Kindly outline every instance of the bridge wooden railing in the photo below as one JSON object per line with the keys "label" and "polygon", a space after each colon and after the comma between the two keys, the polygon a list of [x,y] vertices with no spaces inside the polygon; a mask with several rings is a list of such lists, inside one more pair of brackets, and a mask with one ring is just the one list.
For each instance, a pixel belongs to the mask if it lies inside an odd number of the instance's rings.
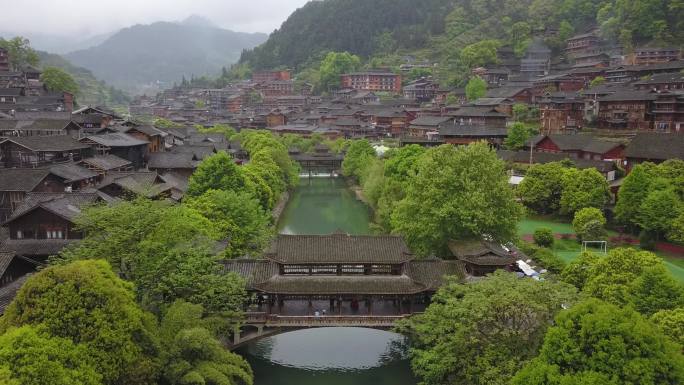
{"label": "bridge wooden railing", "polygon": [[393,316],[370,315],[348,316],[325,315],[321,316],[287,316],[262,313],[245,313],[245,320],[246,324],[262,324],[268,327],[302,327],[325,326],[348,326],[371,327],[392,327],[396,321],[406,318],[409,315]]}

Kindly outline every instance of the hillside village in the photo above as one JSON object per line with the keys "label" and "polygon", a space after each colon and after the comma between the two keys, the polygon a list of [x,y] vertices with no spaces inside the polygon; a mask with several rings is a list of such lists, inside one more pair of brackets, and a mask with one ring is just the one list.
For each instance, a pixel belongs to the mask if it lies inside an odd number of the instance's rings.
{"label": "hillside village", "polygon": [[[684,61],[679,48],[643,48],[625,57],[618,48],[604,44],[594,31],[569,38],[565,52],[570,63],[556,64],[542,40],[535,40],[521,60],[505,49],[499,50],[500,65],[474,68],[471,73],[488,83],[485,96],[469,101],[463,88],[442,88],[430,76],[407,82],[402,80],[410,70],[430,65],[406,60],[399,73],[376,69],[340,75],[341,87],[324,96],[313,94],[311,85],[297,83],[289,70],[255,72],[250,80],[238,81],[218,90],[181,85],[152,97],[139,97],[130,106],[127,118],[104,107],[75,106],[73,95],[45,91],[36,68],[10,71],[8,52],[0,48],[0,220],[3,224],[0,242],[2,291],[15,287],[20,278],[83,234],[73,230],[73,218],[79,214],[79,206],[99,201],[111,202],[138,194],[181,201],[190,176],[202,160],[220,151],[228,151],[239,163],[248,160],[239,142],[230,142],[222,133],[202,133],[196,128],[228,125],[235,128],[267,130],[277,135],[293,134],[330,140],[366,138],[399,146],[414,144],[431,147],[446,143],[460,145],[486,140],[510,166],[512,175],[524,176],[525,165],[571,159],[578,168],[596,168],[609,181],[614,201],[623,177],[636,164],[646,161],[659,163],[669,159],[684,159]],[[526,121],[539,131],[516,150],[503,146],[520,105],[526,106]],[[143,122],[151,117],[171,122],[170,129]],[[513,184],[520,183],[521,178],[511,178]]]}
{"label": "hillside village", "polygon": [[[95,46],[61,56],[34,50],[26,37],[0,38],[0,385],[319,385],[457,385],[678,384],[684,382],[684,46],[684,2],[671,0],[375,0],[275,1],[271,4],[165,2],[165,17],[151,3],[117,0],[127,26]],[[69,7],[71,29],[118,28],[112,17],[88,18],[107,6]],[[37,17],[26,33],[57,34],[56,17]],[[26,3],[10,8],[23,23]],[[182,23],[162,20],[197,11]],[[125,85],[131,96],[95,77]],[[57,14],[62,5],[43,4]],[[258,32],[282,22],[268,35]]]}

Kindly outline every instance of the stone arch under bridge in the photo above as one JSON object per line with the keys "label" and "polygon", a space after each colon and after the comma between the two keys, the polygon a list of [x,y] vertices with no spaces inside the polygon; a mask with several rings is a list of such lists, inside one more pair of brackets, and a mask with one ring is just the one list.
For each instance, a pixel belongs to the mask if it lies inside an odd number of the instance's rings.
{"label": "stone arch under bridge", "polygon": [[408,317],[411,315],[383,316],[377,316],[367,315],[361,316],[357,315],[349,316],[328,315],[316,316],[286,316],[253,312],[245,314],[245,323],[238,327],[237,325],[229,348],[234,349],[248,343],[262,338],[298,330],[314,328],[331,327],[356,327],[383,330],[388,330],[392,329],[397,321]]}

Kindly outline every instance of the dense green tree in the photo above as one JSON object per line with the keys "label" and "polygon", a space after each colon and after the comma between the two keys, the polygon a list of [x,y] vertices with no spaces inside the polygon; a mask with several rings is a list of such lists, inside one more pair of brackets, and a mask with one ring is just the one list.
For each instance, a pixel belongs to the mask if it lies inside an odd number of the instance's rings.
{"label": "dense green tree", "polygon": [[545,227],[540,228],[536,228],[534,232],[533,237],[535,244],[541,247],[549,247],[553,246],[555,240],[554,238],[554,234],[552,229]]}
{"label": "dense green tree", "polygon": [[235,163],[228,153],[222,151],[203,160],[190,178],[187,192],[188,196],[199,196],[210,190],[226,190],[241,191],[246,189],[247,183],[244,175],[242,171]]}
{"label": "dense green tree", "polygon": [[460,60],[466,70],[470,70],[476,67],[485,66],[485,65],[498,63],[497,49],[501,46],[501,42],[497,40],[484,40],[464,47],[460,54]]}
{"label": "dense green tree", "polygon": [[576,212],[572,224],[579,241],[591,241],[604,240],[606,233],[605,228],[606,220],[601,210],[593,207],[587,207]]}
{"label": "dense green tree", "polygon": [[242,295],[242,281],[236,276],[223,274],[215,256],[219,252],[216,241],[222,235],[217,227],[199,212],[185,205],[176,206],[166,203],[141,198],[128,202],[122,202],[109,206],[99,206],[85,210],[77,224],[87,235],[77,246],[62,251],[62,259],[73,260],[96,258],[108,260],[123,278],[134,281],[138,299],[152,311],[180,297],[201,304],[213,311],[237,311],[241,308],[240,304],[222,297],[227,293]]}
{"label": "dense green tree", "polygon": [[230,140],[232,136],[236,134],[236,130],[232,127],[228,125],[224,124],[216,124],[210,127],[205,127],[200,125],[196,126],[197,130],[202,133],[219,133],[225,136],[226,140]]}
{"label": "dense green tree", "polygon": [[18,36],[8,40],[0,38],[0,47],[4,48],[8,51],[9,57],[9,62],[12,70],[17,71],[21,71],[27,66],[37,66],[39,63],[39,58],[37,53],[31,48],[29,39]]}
{"label": "dense green tree", "polygon": [[479,77],[472,77],[468,82],[465,89],[466,95],[468,101],[474,101],[485,96],[487,91],[487,82]]}
{"label": "dense green tree", "polygon": [[594,253],[586,251],[582,253],[565,267],[561,273],[561,279],[565,282],[569,283],[581,290],[583,289],[586,283],[593,274],[591,269],[597,262],[600,257]]}
{"label": "dense green tree", "polygon": [[260,205],[259,201],[247,192],[241,192],[217,190],[210,190],[201,196],[187,199],[184,204],[200,213],[211,221],[215,229],[222,233],[222,238],[230,240],[227,252],[228,257],[240,257],[248,255],[258,255],[267,246],[273,230],[270,224],[270,218]]}
{"label": "dense green tree", "polygon": [[[11,328],[5,333],[0,336],[0,385],[100,385],[102,376],[96,371],[88,351],[83,345],[76,345],[68,338],[51,337],[39,332],[39,327],[23,326],[19,328]],[[3,377],[3,367],[7,371]]]}
{"label": "dense green tree", "polygon": [[[274,162],[280,170],[280,178],[284,183],[286,187],[295,187],[298,183],[299,168],[291,158],[290,158],[287,147],[270,132],[251,130],[253,131],[245,131],[241,132],[243,148],[250,154],[250,162],[258,162],[262,160]],[[273,184],[270,185],[276,195],[279,195],[279,188]]]}
{"label": "dense green tree", "polygon": [[560,213],[567,215],[572,215],[580,209],[590,207],[603,208],[609,199],[609,186],[604,176],[594,168],[590,168],[581,170],[570,168],[565,171],[563,182],[563,189],[560,200]]}
{"label": "dense green tree", "polygon": [[183,125],[164,118],[157,118],[156,120],[155,118],[153,125],[158,128],[181,128],[184,126]]}
{"label": "dense green tree", "polygon": [[348,149],[342,164],[342,170],[344,175],[359,178],[362,174],[368,164],[370,159],[376,156],[376,152],[368,140],[363,139],[352,142]]}
{"label": "dense green tree", "polygon": [[204,319],[202,306],[179,301],[172,304],[166,312],[161,324],[160,332],[165,349],[168,363],[164,368],[163,376],[167,383],[173,385],[202,384],[250,385],[253,383],[253,375],[249,364],[239,355],[226,351],[207,326],[208,322]]}
{"label": "dense green tree", "polygon": [[671,275],[664,265],[660,264],[651,267],[645,268],[641,274],[630,286],[630,304],[638,311],[642,314],[649,316],[663,310],[672,310],[679,307],[684,307],[684,286]]}
{"label": "dense green tree", "polygon": [[84,347],[105,384],[152,384],[159,370],[158,343],[154,334],[156,323],[152,316],[142,311],[136,303],[132,285],[116,276],[107,262],[102,260],[76,261],[63,266],[54,266],[44,269],[27,280],[5,312],[0,325],[0,330],[27,325],[38,325],[50,336],[66,339]]}
{"label": "dense green tree", "polygon": [[320,78],[320,90],[327,91],[333,87],[336,87],[340,85],[340,75],[358,70],[361,65],[361,60],[359,57],[348,52],[329,52],[322,61],[319,68]]}
{"label": "dense green tree", "polygon": [[680,197],[675,193],[673,189],[660,189],[652,191],[648,194],[641,204],[637,218],[637,222],[642,229],[652,234],[656,234],[663,235],[668,233],[672,228],[673,223],[682,211],[682,202]]}
{"label": "dense green tree", "polygon": [[604,77],[600,76],[599,76],[595,78],[590,82],[590,88],[598,87],[599,86],[603,84],[606,80]]}
{"label": "dense green tree", "polygon": [[71,75],[59,68],[55,67],[46,67],[41,74],[41,80],[49,91],[63,92],[67,92],[75,96],[79,95],[79,86]]}
{"label": "dense green tree", "polygon": [[423,384],[466,384],[470,385],[483,384],[491,385],[506,384],[519,368],[528,360],[536,355],[551,320],[562,307],[572,304],[576,297],[576,290],[569,285],[548,280],[541,282],[519,278],[514,274],[498,272],[482,280],[466,284],[452,281],[442,287],[433,298],[432,302],[425,312],[400,323],[398,330],[408,335],[411,343],[410,355],[412,368],[421,379]]}
{"label": "dense green tree", "polygon": [[657,328],[632,309],[622,309],[595,299],[591,299],[576,305],[557,316],[555,325],[548,330],[539,356],[527,364],[513,379],[512,385],[532,385],[599,384],[604,385],[643,384],[674,384],[684,382],[684,357],[679,346],[673,343],[660,332]]}
{"label": "dense green tree", "polygon": [[512,150],[518,150],[522,149],[530,138],[532,134],[525,124],[520,122],[516,122],[508,128],[508,135],[504,141],[504,145],[507,149]]}
{"label": "dense green tree", "polygon": [[513,105],[512,110],[514,119],[518,122],[527,120],[529,113],[529,107],[525,104],[521,103],[517,103]]}
{"label": "dense green tree", "polygon": [[561,162],[553,162],[544,164],[538,164],[529,168],[523,180],[518,187],[517,193],[520,197],[523,204],[528,207],[539,213],[551,213],[557,211],[560,207],[560,201],[563,190],[564,178],[566,168]]}
{"label": "dense green tree", "polygon": [[416,177],[411,179],[406,192],[406,196],[398,205],[391,218],[393,231],[403,235],[414,251],[421,255],[445,254],[448,241],[455,239],[479,238],[487,236],[502,242],[510,241],[516,238],[517,223],[522,215],[523,209],[515,200],[509,185],[503,162],[499,160],[494,151],[485,143],[475,143],[468,146],[460,147],[445,145],[428,150],[420,160]]}
{"label": "dense green tree", "polygon": [[675,342],[679,343],[682,346],[684,346],[684,307],[680,307],[672,310],[663,310],[654,314],[650,319],[663,333]]}
{"label": "dense green tree", "polygon": [[651,163],[643,163],[634,167],[625,179],[618,192],[618,197],[615,210],[616,217],[622,223],[630,225],[637,225],[639,211],[643,202],[647,196],[655,177],[655,165]]}
{"label": "dense green tree", "polygon": [[[607,256],[595,259],[586,265],[586,280],[583,286],[583,292],[593,297],[621,306],[632,304],[637,310],[644,311],[646,315],[662,310],[673,309],[681,304],[681,290],[679,286],[665,270],[662,259],[647,251],[640,251],[630,248],[612,249]],[[664,292],[670,293],[662,297]]]}

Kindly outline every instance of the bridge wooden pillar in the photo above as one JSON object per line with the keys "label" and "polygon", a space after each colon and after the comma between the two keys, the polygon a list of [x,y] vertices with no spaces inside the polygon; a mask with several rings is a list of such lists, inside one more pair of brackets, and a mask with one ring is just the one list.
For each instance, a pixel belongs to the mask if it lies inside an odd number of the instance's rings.
{"label": "bridge wooden pillar", "polygon": [[238,345],[240,342],[240,337],[241,339],[240,333],[241,335],[241,329],[239,325],[235,325],[234,329],[234,333],[233,340],[234,345]]}

